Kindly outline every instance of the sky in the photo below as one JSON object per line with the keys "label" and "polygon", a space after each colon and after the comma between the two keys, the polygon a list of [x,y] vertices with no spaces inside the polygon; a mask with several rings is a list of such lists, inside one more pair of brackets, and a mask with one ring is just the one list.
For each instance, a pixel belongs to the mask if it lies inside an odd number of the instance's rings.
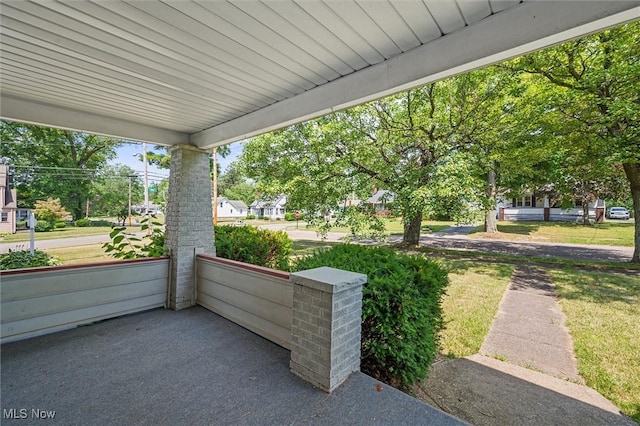
{"label": "sky", "polygon": [[[117,149],[117,157],[108,163],[114,165],[119,164],[128,166],[137,172],[141,177],[143,175],[144,167],[142,162],[137,157],[142,154],[143,147],[142,143],[131,143],[123,146]],[[223,174],[229,164],[237,158],[242,152],[242,142],[237,142],[230,145],[231,150],[231,154],[225,158],[217,157]],[[150,183],[156,183],[160,181],[164,178],[168,177],[169,171],[165,169],[160,169],[153,165],[148,165],[148,172]],[[153,152],[156,145],[147,144],[147,152]]]}

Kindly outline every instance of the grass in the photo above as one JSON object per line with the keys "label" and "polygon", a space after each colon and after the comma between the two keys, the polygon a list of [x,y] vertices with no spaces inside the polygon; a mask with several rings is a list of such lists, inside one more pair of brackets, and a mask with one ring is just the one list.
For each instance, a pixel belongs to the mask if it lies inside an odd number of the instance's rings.
{"label": "grass", "polygon": [[481,228],[477,229],[475,234],[471,234],[471,238],[485,238],[543,242],[624,246],[634,246],[634,222],[608,222],[584,226],[580,224],[557,222],[499,222],[498,227],[499,234],[487,234],[480,232]]}
{"label": "grass", "polygon": [[559,292],[559,301],[567,319],[567,324],[573,339],[580,374],[586,381],[587,385],[595,389],[637,422],[640,421],[640,277],[610,273],[592,273],[563,270],[550,272]]}
{"label": "grass", "polygon": [[[35,232],[35,240],[45,240],[65,238],[81,237],[86,236],[103,235],[107,236],[111,231],[111,227],[73,227],[69,226],[67,227],[46,232]],[[7,235],[2,240],[3,243],[19,242],[28,242],[30,238],[30,231],[20,231],[19,233]],[[141,227],[132,227],[127,228],[127,232],[139,232]]]}
{"label": "grass", "polygon": [[88,263],[113,261],[118,260],[105,253],[101,243],[96,244],[46,249],[46,252],[50,255],[54,256],[61,260],[63,265],[83,264]]}
{"label": "grass", "polygon": [[[421,232],[423,234],[437,232],[454,225],[456,223],[449,221],[422,221]],[[385,231],[391,235],[403,235],[403,224],[400,219],[385,219]],[[352,231],[347,227],[335,227],[330,230],[330,232],[343,233],[348,234]],[[300,225],[299,229],[317,231],[319,228],[312,226],[306,226]],[[296,229],[295,222],[291,225],[286,228],[292,230]]]}
{"label": "grass", "polygon": [[469,261],[447,260],[443,262],[449,271],[450,284],[447,288],[447,293],[442,302],[445,324],[445,328],[440,334],[441,354],[450,357],[462,357],[478,353],[480,348],[498,310],[498,306],[509,283],[514,266],[506,264],[492,264]]}
{"label": "grass", "polygon": [[297,257],[310,255],[314,253],[318,249],[328,248],[332,246],[341,243],[324,241],[308,240],[292,240],[292,257],[296,258]]}

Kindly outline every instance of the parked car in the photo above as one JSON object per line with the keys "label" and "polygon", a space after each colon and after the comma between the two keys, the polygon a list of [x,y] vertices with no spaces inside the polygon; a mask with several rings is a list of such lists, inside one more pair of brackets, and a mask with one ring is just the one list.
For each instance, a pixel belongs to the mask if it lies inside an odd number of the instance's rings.
{"label": "parked car", "polygon": [[621,207],[612,207],[609,209],[608,216],[606,216],[610,219],[619,219],[628,220],[630,217],[630,213],[627,208]]}

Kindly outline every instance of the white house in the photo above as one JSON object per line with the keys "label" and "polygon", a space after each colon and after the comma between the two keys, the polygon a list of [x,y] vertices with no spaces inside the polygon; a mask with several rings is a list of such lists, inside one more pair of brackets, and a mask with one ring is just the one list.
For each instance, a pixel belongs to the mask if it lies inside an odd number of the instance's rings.
{"label": "white house", "polygon": [[[498,217],[500,220],[513,221],[566,221],[574,222],[581,221],[583,216],[583,211],[582,204],[578,200],[571,208],[562,208],[557,205],[551,205],[549,198],[545,196],[528,195],[520,197],[507,199],[505,198],[498,199]],[[603,221],[604,217],[605,205],[604,200],[597,200],[589,205],[589,216],[591,220]]]}
{"label": "white house", "polygon": [[260,200],[254,201],[250,206],[250,212],[249,214],[257,216],[266,216],[271,220],[284,219],[286,211],[287,196],[283,194],[281,194],[273,200],[264,201]]}
{"label": "white house", "polygon": [[12,234],[16,232],[16,198],[17,198],[15,189],[11,189],[10,184],[8,165],[0,164],[0,233],[10,233]]}
{"label": "white house", "polygon": [[223,218],[246,218],[249,210],[244,202],[240,200],[230,200],[226,198],[222,197],[217,199],[217,213],[218,217]]}
{"label": "white house", "polygon": [[386,216],[389,214],[390,204],[394,203],[395,194],[387,190],[380,190],[374,189],[372,196],[368,199],[364,201],[365,204],[369,204],[373,206],[377,216]]}

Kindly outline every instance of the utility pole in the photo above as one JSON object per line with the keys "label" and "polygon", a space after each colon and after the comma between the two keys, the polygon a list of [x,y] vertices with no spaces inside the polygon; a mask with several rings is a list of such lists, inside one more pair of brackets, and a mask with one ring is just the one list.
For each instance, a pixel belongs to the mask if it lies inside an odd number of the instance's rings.
{"label": "utility pole", "polygon": [[149,218],[150,218],[149,213],[149,192],[148,177],[148,173],[147,154],[146,143],[143,143],[143,153],[144,175],[144,199],[145,217],[147,220],[147,230],[146,234],[150,236],[151,230],[151,224]]}
{"label": "utility pole", "polygon": [[137,177],[137,175],[128,175],[129,182],[128,199],[128,226],[130,227],[132,226],[131,219],[131,213],[132,205],[131,207],[132,201],[132,178]]}

